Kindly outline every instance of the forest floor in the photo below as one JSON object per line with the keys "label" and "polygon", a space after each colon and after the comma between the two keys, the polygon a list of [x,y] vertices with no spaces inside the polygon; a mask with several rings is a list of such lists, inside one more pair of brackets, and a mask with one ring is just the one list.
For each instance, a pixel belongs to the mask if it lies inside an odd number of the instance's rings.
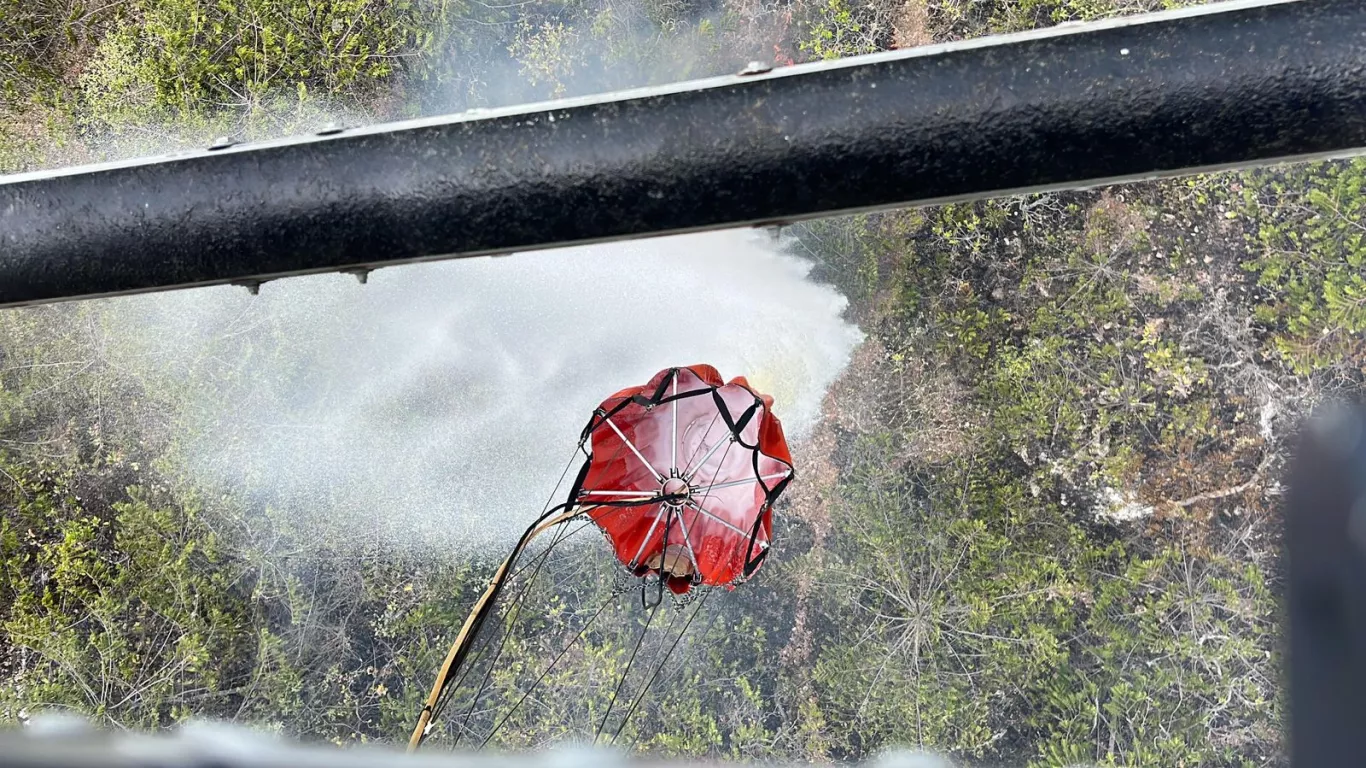
{"label": "forest floor", "polygon": [[[940,750],[965,765],[1284,765],[1278,518],[1286,455],[1303,415],[1327,398],[1361,396],[1366,375],[1366,162],[1300,165],[823,220],[787,228],[791,251],[817,263],[812,278],[838,287],[866,338],[825,398],[822,422],[796,447],[801,476],[778,509],[787,535],[761,581],[726,598],[670,678],[671,696],[649,701],[624,735],[644,754],[748,760],[863,760],[895,745]],[[102,303],[0,311],[0,722],[22,721],[39,708],[73,709],[119,727],[164,727],[189,717],[218,717],[339,743],[392,739],[406,730],[450,638],[493,567],[489,562],[434,560],[408,552],[352,551],[293,522],[269,493],[202,486],[184,469],[193,392],[121,330],[130,318]],[[294,131],[339,118],[366,122],[732,71],[753,58],[784,64],[1166,7],[1138,0],[832,0],[786,3],[540,2],[509,7],[435,0],[414,3],[152,0],[0,0],[0,139],[0,171],[17,171]],[[539,747],[594,722],[622,665],[637,618],[623,611],[619,629],[591,635],[495,745]],[[287,318],[265,318],[202,349],[193,363],[226,394],[280,399],[298,368]],[[555,653],[556,632],[508,632],[506,674],[490,675],[491,701],[514,700],[535,662]],[[544,616],[569,621],[609,589],[604,581],[543,596]],[[347,502],[340,488],[307,500],[320,519]],[[282,371],[279,381],[254,378],[261,367]]]}

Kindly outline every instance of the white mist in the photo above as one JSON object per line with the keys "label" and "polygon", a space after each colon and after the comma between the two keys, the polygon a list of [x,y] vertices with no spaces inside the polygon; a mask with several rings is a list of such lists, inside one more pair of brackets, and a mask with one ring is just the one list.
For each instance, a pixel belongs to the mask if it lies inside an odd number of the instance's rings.
{"label": "white mist", "polygon": [[[671,365],[710,363],[726,378],[744,374],[757,389],[775,396],[775,411],[796,440],[816,421],[825,390],[840,373],[863,334],[841,317],[847,301],[833,289],[807,280],[810,263],[786,254],[767,236],[745,229],[383,269],[363,284],[340,274],[267,283],[257,297],[240,288],[201,289],[124,300],[146,326],[161,370],[178,377],[194,403],[183,422],[191,471],[206,482],[266,495],[277,511],[328,540],[372,547],[456,552],[509,542],[539,513],[572,455],[581,429],[600,400]],[[205,362],[206,348],[231,340],[240,354]],[[216,381],[230,373],[240,384],[221,388]],[[262,346],[280,351],[273,355],[254,355]]]}

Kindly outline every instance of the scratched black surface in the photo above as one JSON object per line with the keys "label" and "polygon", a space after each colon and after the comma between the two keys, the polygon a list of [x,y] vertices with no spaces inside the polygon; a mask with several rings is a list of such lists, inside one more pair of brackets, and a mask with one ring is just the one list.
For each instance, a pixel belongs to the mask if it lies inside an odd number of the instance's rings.
{"label": "scratched black surface", "polygon": [[1356,0],[1307,1],[826,69],[784,77],[759,77],[694,91],[603,103],[545,112],[357,135],[0,185],[0,305],[389,264],[432,256],[487,253],[756,222],[791,220],[832,212],[1115,178],[1366,147],[1366,4]]}

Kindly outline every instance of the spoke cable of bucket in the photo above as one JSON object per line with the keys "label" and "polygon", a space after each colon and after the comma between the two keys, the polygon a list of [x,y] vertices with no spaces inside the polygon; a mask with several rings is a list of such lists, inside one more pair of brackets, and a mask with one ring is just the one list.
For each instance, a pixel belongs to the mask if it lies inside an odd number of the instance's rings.
{"label": "spoke cable of bucket", "polygon": [[716,485],[716,481],[719,476],[721,471],[724,466],[729,453],[735,444],[735,440],[730,440],[727,445],[715,470],[711,481],[701,500],[697,503],[699,506],[707,501],[711,493],[711,487]]}
{"label": "spoke cable of bucket", "polygon": [[[699,645],[710,635],[712,630],[717,622],[724,614],[724,610],[718,609],[712,613],[714,614],[703,630],[698,636],[698,643],[694,644],[688,648],[681,663],[677,669],[680,671],[687,668],[687,661],[695,649]],[[633,751],[640,741],[643,734],[638,731],[627,752]],[[711,595],[710,590],[703,598],[701,602]]]}
{"label": "spoke cable of bucket", "polygon": [[614,706],[623,684],[629,674],[646,635],[663,601],[661,600],[655,604],[648,615],[647,621],[642,629],[624,670],[618,680],[606,711],[595,733],[594,742],[595,746],[603,730]]}
{"label": "spoke cable of bucket", "polygon": [[[729,453],[734,446],[736,441],[727,439],[727,444],[717,465],[713,474],[710,485],[715,485],[721,471],[724,466]],[[702,513],[701,504],[705,503],[709,497],[711,492],[709,487],[700,501],[695,503],[689,501],[684,504],[693,508],[694,512],[694,522],[695,526]],[[727,525],[726,521],[721,520],[722,525]],[[692,552],[691,544],[689,541],[689,551]],[[682,510],[680,510],[680,521],[682,517]],[[684,529],[686,535],[687,529]],[[742,532],[742,535],[747,535]]]}
{"label": "spoke cable of bucket", "polygon": [[[571,531],[562,535],[542,552],[537,554],[537,558],[543,555],[551,548],[563,544],[572,537],[587,529],[598,525],[592,520],[588,520],[581,523]],[[587,505],[591,506],[610,506],[607,512],[602,513],[601,518],[627,510],[646,505],[647,504],[635,504],[629,505],[614,504],[610,505]],[[525,571],[534,567],[536,563],[532,561],[519,566],[509,577],[509,581],[513,580]],[[566,521],[566,525],[571,521]]]}
{"label": "spoke cable of bucket", "polygon": [[[567,524],[557,528],[551,543],[530,563],[526,563],[517,570],[514,575],[534,567],[532,574],[524,585],[522,592],[515,600],[509,601],[514,612],[510,623],[515,624],[525,597],[538,577],[552,550],[570,536],[593,524],[590,520],[569,533]],[[469,718],[474,714],[478,699],[489,681],[494,667],[500,657],[511,629],[506,627],[497,653],[486,668],[481,684],[461,724],[461,734],[457,735],[456,745],[463,738],[462,734],[470,731],[468,724]],[[433,711],[433,719],[443,711],[459,686],[457,685],[444,688],[437,706]],[[602,502],[591,507],[613,507],[621,509],[641,506],[635,502]],[[465,665],[458,683],[462,683],[475,669],[474,664]],[[476,660],[481,659],[488,645],[480,647],[475,656]],[[607,514],[618,511],[612,508]],[[562,522],[568,522],[568,518],[562,518]],[[505,584],[512,579],[503,579]]]}
{"label": "spoke cable of bucket", "polygon": [[616,601],[618,596],[614,594],[608,596],[579,631],[557,654],[547,665],[517,701],[500,719],[479,745],[477,749],[482,750],[496,735],[502,727],[517,711],[522,705],[541,684],[567,652],[582,639],[605,610]]}
{"label": "spoke cable of bucket", "polygon": [[[570,468],[573,464],[574,459],[572,455],[570,460],[555,487],[551,499],[558,495]],[[533,567],[535,563],[531,562],[520,566],[512,572],[510,579],[515,578],[527,569]],[[583,523],[580,527],[569,534],[563,536],[557,541],[562,542],[570,536],[578,533],[586,527],[593,525],[592,520]],[[625,449],[624,444],[619,444],[609,459],[609,464],[615,461]],[[621,505],[612,505],[620,508],[610,510],[607,514],[612,514],[629,507]],[[557,542],[547,546],[546,553],[555,546]],[[575,448],[575,456],[579,449]],[[577,500],[569,500],[577,504]]]}
{"label": "spoke cable of bucket", "polygon": [[518,561],[528,543],[546,530],[583,513],[570,502],[564,502],[549,508],[531,524],[518,540],[512,551],[498,568],[494,576],[468,616],[450,649],[409,739],[408,752],[413,753],[421,744],[434,725],[434,709],[443,703],[443,694],[447,694],[451,677],[463,668],[463,661],[474,641],[478,639],[483,625],[499,603],[498,599],[506,583],[506,574]]}
{"label": "spoke cable of bucket", "polygon": [[[504,622],[504,629],[494,656],[488,664],[463,719],[463,723],[467,724],[484,690],[487,686],[502,654],[506,647],[507,640],[513,633],[522,608],[551,553],[565,530],[565,526],[561,525],[556,527],[551,542],[537,558],[537,565],[525,582],[523,588],[511,604],[511,618]],[[454,745],[458,746],[463,735],[463,728],[461,733],[457,735]],[[554,496],[545,505],[548,509]]]}
{"label": "spoke cable of bucket", "polygon": [[[696,604],[682,628],[672,643],[657,664],[652,664],[654,671],[641,688],[636,697],[624,715],[619,726],[608,743],[609,747],[613,745],[621,734],[644,697],[651,688],[681,640],[686,635],[691,624],[700,611],[712,592],[708,590]],[[674,623],[671,620],[670,632]],[[681,612],[674,617],[676,621]]]}
{"label": "spoke cable of bucket", "polygon": [[[433,719],[438,718],[455,694],[483,660],[489,645],[485,644],[478,648],[471,659],[466,662],[458,678],[448,684],[442,693],[437,705],[433,711]],[[520,607],[523,598],[540,572],[540,568],[550,551],[549,547],[537,555],[533,562],[525,564],[513,577],[536,565],[536,569],[524,584],[521,595],[510,602],[511,606]],[[468,720],[477,702],[478,694],[477,692],[465,717],[460,723],[461,732],[467,732]],[[504,621],[504,632],[498,649],[501,655],[502,646],[511,630]],[[497,660],[496,656],[485,670],[490,673]],[[456,745],[462,737],[457,735]],[[504,581],[514,581],[510,577]]]}
{"label": "spoke cable of bucket", "polygon": [[704,432],[698,443],[690,453],[685,462],[681,466],[676,468],[681,476],[686,476],[686,471],[696,459],[706,445],[707,438],[719,420],[720,415],[719,410],[713,417],[707,428]]}
{"label": "spoke cable of bucket", "polygon": [[[435,721],[444,710],[456,690],[460,687],[483,654],[483,647],[466,666],[459,678],[448,685],[439,698],[437,704],[432,711],[431,721]],[[548,512],[573,466],[580,448],[576,446],[544,505],[541,513],[542,517]],[[457,734],[455,744],[458,745],[463,735],[463,725],[467,723],[480,694],[497,660],[496,656],[488,667],[484,680],[471,702],[470,708],[462,722],[462,732]],[[523,594],[529,589],[539,571],[539,566],[529,579]],[[502,639],[505,643],[509,629],[505,629]],[[501,654],[503,643],[499,644],[499,653]],[[544,558],[539,563],[544,564]],[[519,600],[516,605],[521,606]],[[550,550],[548,546],[546,553]]]}

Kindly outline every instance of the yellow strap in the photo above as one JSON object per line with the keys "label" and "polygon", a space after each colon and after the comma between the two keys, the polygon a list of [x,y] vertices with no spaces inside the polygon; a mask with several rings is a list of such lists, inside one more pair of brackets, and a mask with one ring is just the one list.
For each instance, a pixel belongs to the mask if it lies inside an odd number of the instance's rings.
{"label": "yellow strap", "polygon": [[[469,633],[476,617],[491,598],[499,584],[504,580],[511,565],[520,552],[515,550],[500,566],[490,583],[469,614],[447,655],[409,741],[408,752],[413,753],[425,737],[425,731],[430,722],[437,700],[452,672],[451,668],[461,648],[470,640]],[[525,539],[523,547],[545,530],[595,508],[591,507],[573,509],[551,519],[536,527]]]}

